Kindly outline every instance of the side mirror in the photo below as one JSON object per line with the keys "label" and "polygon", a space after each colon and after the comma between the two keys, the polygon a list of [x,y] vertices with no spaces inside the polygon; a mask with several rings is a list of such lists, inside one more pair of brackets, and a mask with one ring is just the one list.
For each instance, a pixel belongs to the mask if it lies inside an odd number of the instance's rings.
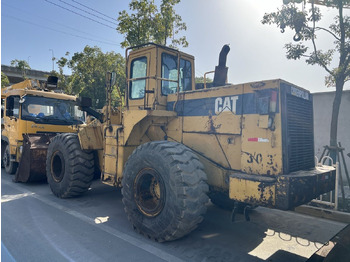
{"label": "side mirror", "polygon": [[4,116],[4,110],[5,109],[1,108],[1,118],[5,117]]}
{"label": "side mirror", "polygon": [[77,106],[80,107],[85,108],[83,107],[87,108],[85,107],[90,107],[92,106],[92,102],[91,98],[87,97],[78,97],[76,101]]}
{"label": "side mirror", "polygon": [[53,76],[49,76],[47,80],[47,84],[46,85],[47,89],[52,90],[56,88],[57,88],[58,78],[59,77]]}
{"label": "side mirror", "polygon": [[116,72],[107,72],[106,75],[106,85],[109,87],[111,87],[115,85],[116,81]]}
{"label": "side mirror", "polygon": [[7,98],[6,105],[6,116],[10,117],[13,116],[14,100],[15,99],[11,96]]}

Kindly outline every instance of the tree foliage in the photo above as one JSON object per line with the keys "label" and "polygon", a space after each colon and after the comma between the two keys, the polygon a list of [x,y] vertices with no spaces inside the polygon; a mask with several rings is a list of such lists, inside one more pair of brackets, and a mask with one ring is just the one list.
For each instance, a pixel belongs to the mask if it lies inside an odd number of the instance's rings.
{"label": "tree foliage", "polygon": [[[204,83],[204,76],[200,76],[202,77],[195,77],[195,83]],[[213,81],[213,79],[208,77],[206,79],[206,83],[212,83]]]}
{"label": "tree foliage", "polygon": [[[338,118],[342,92],[345,82],[350,79],[350,17],[344,14],[344,9],[349,8],[350,0],[325,0],[321,2],[312,0],[307,4],[310,8],[306,9],[305,1],[297,0],[283,0],[284,4],[281,9],[276,12],[265,14],[262,21],[263,24],[274,24],[278,26],[283,34],[287,27],[295,31],[294,39],[297,43],[289,43],[285,45],[287,58],[296,60],[303,58],[307,64],[321,66],[328,74],[325,80],[326,86],[336,86],[336,93],[333,105],[330,140],[330,146],[337,146],[337,132]],[[319,7],[315,3],[320,4],[337,9],[337,15],[334,19],[334,22],[329,25],[328,28],[317,26],[323,17]],[[333,39],[334,44],[332,49],[325,50],[318,49],[317,37],[322,33],[329,34]],[[333,66],[335,61],[337,61],[337,65]]]}
{"label": "tree foliage", "polygon": [[[106,95],[105,78],[106,72],[110,72],[114,71],[117,75],[116,84],[120,89],[123,95],[125,88],[125,59],[119,54],[112,52],[103,53],[99,47],[94,47],[86,46],[82,52],[76,52],[70,59],[69,57],[69,53],[65,53],[68,57],[63,57],[57,61],[61,83],[65,92],[71,94],[90,97],[92,99],[94,108],[102,108],[106,102]],[[71,69],[72,74],[66,78],[63,74],[63,68],[66,66]],[[121,100],[116,89],[111,96],[115,100]]]}
{"label": "tree foliage", "polygon": [[26,76],[26,71],[27,69],[31,69],[31,68],[27,62],[28,61],[15,59],[10,62],[11,66],[13,66],[21,70],[23,78],[27,77]]}
{"label": "tree foliage", "polygon": [[122,47],[126,47],[140,45],[148,42],[152,42],[163,45],[168,45],[168,40],[170,40],[169,46],[172,47],[182,46],[184,47],[189,46],[185,36],[175,38],[180,32],[187,29],[186,25],[182,20],[181,16],[175,13],[174,6],[180,2],[180,0],[162,0],[160,6],[160,11],[154,3],[154,0],[149,1],[145,0],[132,0],[129,5],[130,13],[125,10],[119,12],[118,20],[119,24],[117,28],[118,32],[124,35],[124,41],[120,43]]}
{"label": "tree foliage", "polygon": [[2,72],[1,73],[1,88],[3,88],[9,86],[9,80],[7,76]]}
{"label": "tree foliage", "polygon": [[11,64],[11,66],[13,66],[19,69],[23,70],[27,69],[31,69],[31,68],[27,62],[28,61],[15,59],[10,62]]}

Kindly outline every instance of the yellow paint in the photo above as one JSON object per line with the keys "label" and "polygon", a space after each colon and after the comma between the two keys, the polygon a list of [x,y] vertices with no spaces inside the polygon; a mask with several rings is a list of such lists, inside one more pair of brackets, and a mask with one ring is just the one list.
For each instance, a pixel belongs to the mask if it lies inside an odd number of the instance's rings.
{"label": "yellow paint", "polygon": [[[115,115],[110,128],[106,123],[102,123],[103,154],[99,151],[100,164],[102,162],[103,182],[120,187],[123,174],[123,168],[128,158],[137,147],[146,142],[162,140],[166,139],[184,144],[195,152],[203,165],[210,186],[225,192],[229,191],[229,198],[243,202],[271,206],[275,206],[278,183],[274,182],[283,174],[282,148],[281,105],[281,98],[277,97],[279,108],[267,97],[263,97],[260,101],[263,108],[268,103],[268,112],[257,113],[257,109],[251,110],[240,108],[240,113],[236,112],[239,97],[248,97],[268,89],[281,94],[280,89],[283,80],[272,80],[233,85],[229,84],[219,87],[196,90],[194,80],[195,71],[194,62],[194,57],[165,47],[151,45],[130,52],[127,58],[127,74],[126,105],[123,111],[119,110]],[[175,93],[166,95],[161,93],[162,75],[162,67],[161,58],[164,53],[176,56],[179,60],[183,58],[191,63],[192,77],[192,90],[181,92],[178,85]],[[140,79],[131,77],[130,69],[133,62],[140,58],[147,58],[147,64],[146,75],[141,79],[145,81],[144,97],[130,99],[130,84]],[[195,106],[201,108],[200,99],[213,98],[205,103],[212,103],[210,111],[202,115],[190,114],[186,116],[180,109],[189,100],[196,101]],[[94,132],[80,133],[80,141],[84,140],[84,136],[93,136]],[[239,178],[234,177],[235,172],[245,174]],[[100,141],[98,137],[90,141]],[[177,72],[180,77],[182,72]],[[186,108],[188,114],[190,109]]]}
{"label": "yellow paint", "polygon": [[[18,116],[6,116],[6,98],[10,96],[18,97],[21,99],[27,95],[41,97],[53,98],[63,100],[75,101],[76,97],[60,93],[56,93],[51,91],[44,91],[40,89],[41,87],[39,81],[29,79],[24,81],[2,89],[1,92],[1,97],[5,102],[4,106],[5,110],[4,115],[2,129],[2,141],[5,141],[10,144],[10,153],[14,159],[18,162],[21,156],[19,148],[23,143],[23,134],[46,133],[44,132],[53,133],[57,132],[60,133],[68,133],[77,132],[76,126],[68,125],[56,125],[41,123],[36,123],[32,121],[20,119],[22,114],[21,109],[18,110]],[[28,110],[29,113],[35,113],[38,109],[34,107],[30,107]]]}
{"label": "yellow paint", "polygon": [[237,200],[241,202],[249,203],[253,203],[257,205],[263,205],[271,207],[275,205],[275,184],[264,183],[245,179],[230,177],[229,195],[231,199]]}

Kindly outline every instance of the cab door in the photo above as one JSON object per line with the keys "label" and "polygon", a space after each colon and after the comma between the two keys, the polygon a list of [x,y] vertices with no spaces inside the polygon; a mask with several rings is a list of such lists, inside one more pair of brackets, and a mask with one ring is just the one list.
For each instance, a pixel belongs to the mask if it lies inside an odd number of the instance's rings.
{"label": "cab door", "polygon": [[153,78],[152,75],[151,56],[151,52],[146,52],[141,55],[135,56],[130,56],[129,58],[128,87],[128,106],[132,109],[154,109],[155,95],[155,78],[153,72]]}
{"label": "cab door", "polygon": [[10,152],[11,156],[16,154],[17,142],[22,139],[22,132],[20,132],[20,126],[19,128],[20,122],[20,96],[10,96],[6,98],[6,114],[4,118],[4,130],[1,135],[7,138],[10,145]]}

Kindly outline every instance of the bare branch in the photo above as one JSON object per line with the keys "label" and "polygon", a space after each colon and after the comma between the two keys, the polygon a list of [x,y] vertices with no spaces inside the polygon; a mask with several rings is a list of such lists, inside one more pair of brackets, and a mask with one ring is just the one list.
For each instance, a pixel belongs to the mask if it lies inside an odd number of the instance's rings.
{"label": "bare branch", "polygon": [[[315,38],[315,30],[316,28],[315,23],[316,23],[314,19],[313,19],[312,36],[312,38],[311,38],[314,50],[314,52],[313,52],[315,56],[317,63],[326,70],[329,74],[333,76],[333,72],[328,68],[326,64],[325,65],[321,59],[319,59],[316,45]],[[314,17],[314,2],[312,2],[312,14]]]}
{"label": "bare branch", "polygon": [[327,32],[333,36],[336,40],[340,41],[341,39],[332,32],[329,30],[325,28],[321,27],[315,27],[315,29],[320,30],[326,31]]}

